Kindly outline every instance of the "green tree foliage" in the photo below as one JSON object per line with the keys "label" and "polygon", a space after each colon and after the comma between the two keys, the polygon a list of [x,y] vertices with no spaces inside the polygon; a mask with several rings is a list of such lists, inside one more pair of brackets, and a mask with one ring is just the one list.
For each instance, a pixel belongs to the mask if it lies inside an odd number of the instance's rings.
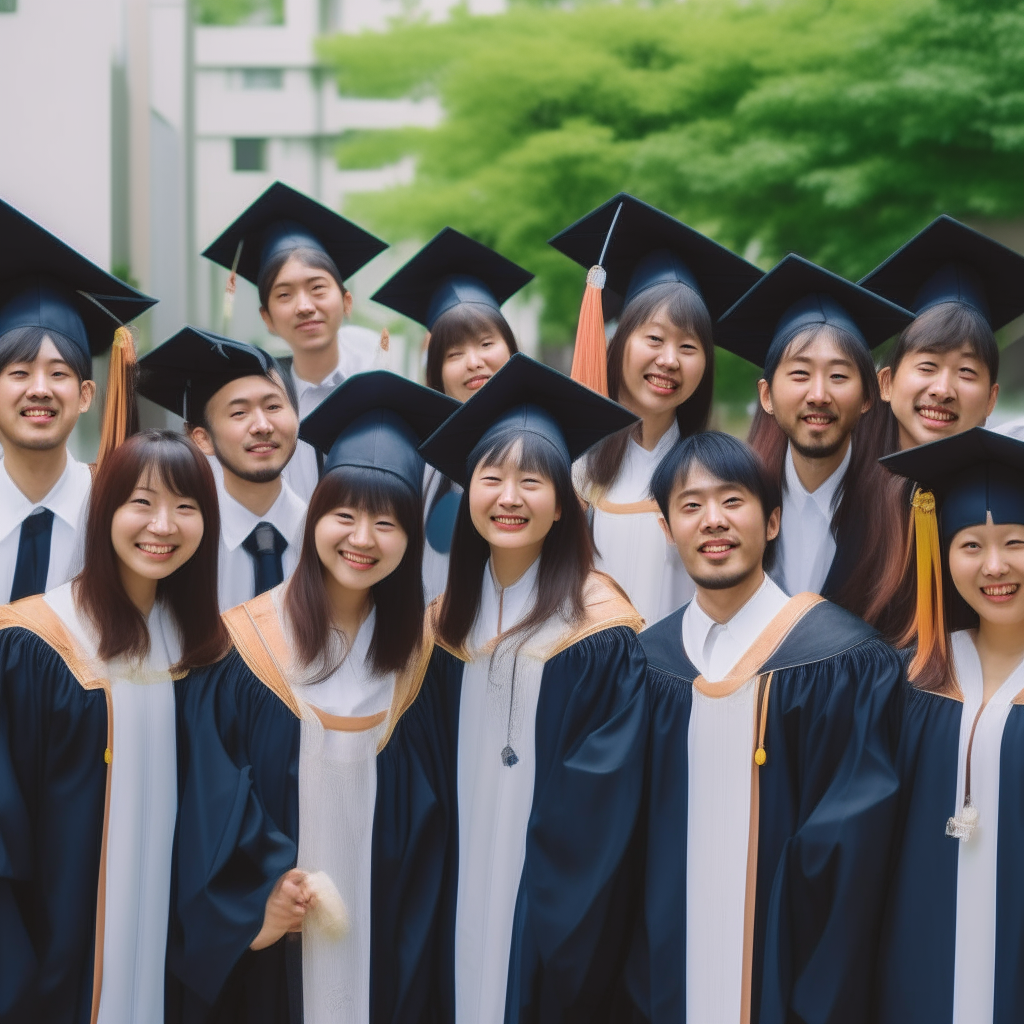
{"label": "green tree foliage", "polygon": [[[544,297],[544,335],[552,340],[572,337],[584,272],[545,245],[545,239],[622,188],[679,217],[766,267],[788,251],[796,251],[850,277],[860,276],[941,211],[964,217],[1011,217],[1024,213],[1024,3],[1019,0],[754,0],[689,0],[685,3],[559,3],[519,0],[502,16],[473,17],[461,12],[443,24],[398,26],[386,34],[323,39],[320,56],[335,69],[342,94],[373,96],[439,95],[447,117],[436,130],[353,138],[350,158],[342,141],[340,158],[351,166],[368,166],[375,155],[417,155],[417,175],[413,185],[359,198],[351,208],[391,237],[426,236],[447,223],[464,230],[534,270]],[[721,397],[746,392],[747,381],[726,372]]]}
{"label": "green tree foliage", "polygon": [[197,24],[231,26],[247,24],[268,24],[279,25],[284,23],[284,0],[193,0],[193,16]]}

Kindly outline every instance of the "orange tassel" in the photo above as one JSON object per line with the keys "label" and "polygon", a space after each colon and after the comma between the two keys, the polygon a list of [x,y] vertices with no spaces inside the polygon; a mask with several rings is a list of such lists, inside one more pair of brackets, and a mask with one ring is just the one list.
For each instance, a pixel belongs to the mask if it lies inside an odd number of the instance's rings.
{"label": "orange tassel", "polygon": [[936,646],[945,655],[945,632],[942,587],[941,555],[935,502],[933,492],[917,489],[912,502],[916,545],[917,591],[916,623],[918,638],[917,650],[908,670],[909,678],[914,679],[925,666]]}
{"label": "orange tassel", "polygon": [[117,328],[110,354],[105,400],[97,465],[129,436],[138,430],[138,418],[136,392],[137,356],[134,339],[130,330],[125,325]]}
{"label": "orange tassel", "polygon": [[606,279],[606,274],[602,266],[592,266],[587,275],[587,282],[582,302],[575,343],[571,373],[571,378],[604,396],[608,397],[606,339],[602,303],[602,292]]}
{"label": "orange tassel", "polygon": [[380,347],[383,352],[388,352],[390,348],[390,335],[388,330],[385,326],[381,332],[380,343]]}

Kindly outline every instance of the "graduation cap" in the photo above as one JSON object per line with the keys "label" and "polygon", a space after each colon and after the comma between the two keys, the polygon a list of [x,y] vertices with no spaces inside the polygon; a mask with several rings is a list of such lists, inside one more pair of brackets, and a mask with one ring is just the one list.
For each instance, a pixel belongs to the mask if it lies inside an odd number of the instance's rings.
{"label": "graduation cap", "polygon": [[273,357],[259,348],[187,325],[175,335],[140,359],[139,394],[192,423],[200,422],[204,406],[217,391],[234,380],[249,376],[266,376],[270,371],[279,369]]}
{"label": "graduation cap", "polygon": [[132,320],[158,301],[128,286],[87,259],[58,238],[4,201],[0,200],[0,326],[0,336],[16,328],[37,327],[54,331],[74,342],[89,357],[106,352],[112,344],[116,329]]}
{"label": "graduation cap", "polygon": [[913,315],[898,305],[795,254],[789,254],[757,282],[721,317],[716,327],[716,343],[758,366],[773,369],[783,354],[783,347],[800,329],[829,324],[847,331],[871,350],[913,321]]}
{"label": "graduation cap", "polygon": [[299,436],[325,454],[323,473],[344,466],[376,469],[391,473],[407,484],[418,497],[421,493],[424,461],[417,450],[422,441],[435,431],[459,406],[455,400],[389,371],[376,370],[353,375],[336,387],[301,424]]}
{"label": "graduation cap", "polygon": [[482,244],[447,226],[403,266],[371,298],[430,329],[443,313],[460,304],[479,304],[495,310],[533,279],[534,275]]}
{"label": "graduation cap", "polygon": [[263,265],[277,253],[302,247],[323,251],[333,260],[343,280],[349,277],[385,249],[387,244],[327,207],[280,182],[275,182],[258,198],[203,252],[204,256],[256,284]]}
{"label": "graduation cap", "polygon": [[863,286],[900,304],[918,315],[935,305],[947,302],[958,302],[974,307],[996,331],[1024,312],[1024,256],[946,215],[941,215],[860,281]]}
{"label": "graduation cap", "polygon": [[605,269],[607,289],[614,293],[605,303],[605,315],[615,315],[617,305],[624,305],[641,292],[654,285],[677,282],[687,285],[700,295],[713,318],[717,318],[763,275],[763,271],[701,233],[650,205],[622,191],[550,239],[549,244],[585,268],[599,265]]}
{"label": "graduation cap", "polygon": [[1024,442],[979,426],[958,434],[884,457],[880,462],[894,473],[914,481],[924,490],[933,493],[943,537],[948,541],[962,528],[986,523],[989,512],[995,524],[1024,524]]}
{"label": "graduation cap", "polygon": [[465,486],[470,478],[469,455],[481,440],[509,428],[538,435],[549,441],[568,466],[591,447],[607,436],[636,422],[638,418],[617,404],[549,367],[518,352],[493,375],[486,387],[458,407],[448,420],[425,441],[420,450],[425,460],[454,481]]}

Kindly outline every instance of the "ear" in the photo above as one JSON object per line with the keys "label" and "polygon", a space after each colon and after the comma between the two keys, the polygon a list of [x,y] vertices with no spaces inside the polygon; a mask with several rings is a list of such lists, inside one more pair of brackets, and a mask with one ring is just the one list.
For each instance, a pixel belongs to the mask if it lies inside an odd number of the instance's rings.
{"label": "ear", "polygon": [[994,383],[991,387],[986,412],[986,419],[992,413],[998,398],[999,390],[999,383]]}
{"label": "ear", "polygon": [[871,396],[867,395],[864,399],[860,410],[860,414],[863,415],[868,412],[871,408],[873,404],[873,400]]}
{"label": "ear", "polygon": [[96,395],[96,383],[92,380],[82,380],[80,387],[80,396],[79,413],[82,414],[88,411]]}
{"label": "ear", "polygon": [[892,385],[892,368],[886,365],[877,371],[878,380],[881,399],[887,403],[891,403]]}
{"label": "ear", "polygon": [[775,540],[779,535],[781,523],[781,507],[776,507],[769,516],[766,526],[766,537],[769,542]]}
{"label": "ear", "polygon": [[273,322],[268,310],[264,307],[261,306],[259,311],[262,319],[269,333],[276,336],[277,333],[274,327]]}
{"label": "ear", "polygon": [[657,521],[662,530],[669,545],[674,547],[675,543],[671,528],[664,516],[659,515]]}
{"label": "ear", "polygon": [[772,407],[769,383],[766,379],[762,378],[757,383],[759,397],[760,403],[764,411],[770,416],[774,416],[773,407]]}
{"label": "ear", "polygon": [[209,432],[204,428],[200,426],[196,426],[186,425],[189,436],[206,456],[214,456],[215,452]]}
{"label": "ear", "polygon": [[343,288],[343,312],[345,317],[350,318],[353,306],[353,297],[351,292]]}
{"label": "ear", "polygon": [[556,522],[560,520],[562,515],[561,503],[556,501],[554,516],[554,521]]}

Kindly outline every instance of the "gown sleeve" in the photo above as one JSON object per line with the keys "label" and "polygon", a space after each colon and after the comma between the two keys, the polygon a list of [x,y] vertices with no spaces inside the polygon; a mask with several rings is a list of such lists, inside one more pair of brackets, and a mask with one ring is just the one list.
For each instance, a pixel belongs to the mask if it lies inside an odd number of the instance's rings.
{"label": "gown sleeve", "polygon": [[879,639],[869,639],[837,657],[778,672],[772,685],[779,688],[779,700],[769,702],[766,771],[776,770],[773,782],[762,768],[757,894],[754,949],[764,949],[760,1022],[860,1022],[869,1019],[875,951],[878,947],[898,789],[895,755],[901,706],[902,665],[895,653]]}
{"label": "gown sleeve", "polygon": [[261,927],[267,898],[279,877],[295,866],[297,860],[299,720],[233,652],[220,663],[181,679],[177,685],[179,804],[168,955],[168,1021],[286,1021],[290,1018],[286,955],[289,937],[256,954],[248,949]]}
{"label": "gown sleeve", "polygon": [[107,733],[106,697],[100,688],[86,692],[51,646],[24,629],[10,628],[0,631],[0,1022],[57,1021],[86,1024],[90,1015],[98,878],[106,780],[105,752]]}
{"label": "gown sleeve", "polygon": [[371,1021],[375,1024],[401,1024],[412,1021],[430,1024],[454,1021],[454,928],[457,888],[458,815],[457,800],[457,740],[463,664],[440,647],[435,647],[419,695],[398,723],[385,749],[379,754],[372,859],[371,992]]}
{"label": "gown sleeve", "polygon": [[526,858],[514,917],[506,1008],[506,1022],[587,1020],[593,1022],[622,1020],[625,963],[640,901],[643,841],[638,826],[644,781],[647,726],[645,657],[633,631],[619,625],[586,638],[550,660],[545,668],[536,718],[537,763],[533,805],[526,840]]}

